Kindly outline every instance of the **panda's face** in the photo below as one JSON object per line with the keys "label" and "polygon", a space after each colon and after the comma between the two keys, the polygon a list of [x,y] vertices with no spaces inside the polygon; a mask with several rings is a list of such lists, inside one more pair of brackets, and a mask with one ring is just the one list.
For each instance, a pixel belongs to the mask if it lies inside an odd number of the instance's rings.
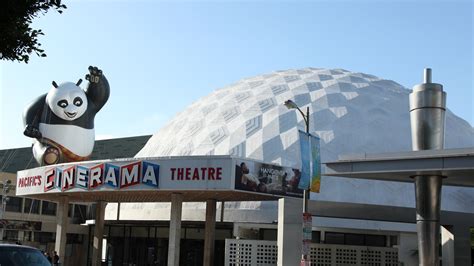
{"label": "panda's face", "polygon": [[76,119],[80,117],[84,114],[87,109],[88,102],[86,96],[84,92],[80,87],[70,81],[65,83],[61,84],[56,88],[52,88],[47,95],[46,100],[48,105],[55,115],[65,120],[71,121]]}

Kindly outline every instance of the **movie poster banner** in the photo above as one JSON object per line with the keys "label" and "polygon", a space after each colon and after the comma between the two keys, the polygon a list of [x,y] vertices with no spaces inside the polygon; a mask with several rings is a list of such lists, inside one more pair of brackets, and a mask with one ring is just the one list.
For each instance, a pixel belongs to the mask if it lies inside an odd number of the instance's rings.
{"label": "movie poster banner", "polygon": [[301,173],[301,180],[299,186],[300,189],[310,189],[311,192],[320,193],[321,173],[320,150],[320,139],[315,136],[299,130],[300,147],[301,155],[302,168]]}
{"label": "movie poster banner", "polygon": [[269,194],[295,197],[299,198],[303,198],[303,190],[299,189],[298,186],[301,177],[301,173],[299,169],[293,169],[288,167],[284,167],[271,164],[267,164],[248,160],[241,160],[237,159],[235,167],[235,189]]}
{"label": "movie poster banner", "polygon": [[320,140],[319,138],[312,135],[310,135],[311,154],[312,164],[312,170],[310,191],[313,192],[318,193],[320,192],[321,176],[321,170],[320,149]]}
{"label": "movie poster banner", "polygon": [[311,157],[310,149],[309,136],[306,132],[299,130],[300,149],[301,163],[302,163],[301,170],[301,179],[299,183],[298,188],[303,189],[301,190],[309,189],[310,185],[311,173]]}

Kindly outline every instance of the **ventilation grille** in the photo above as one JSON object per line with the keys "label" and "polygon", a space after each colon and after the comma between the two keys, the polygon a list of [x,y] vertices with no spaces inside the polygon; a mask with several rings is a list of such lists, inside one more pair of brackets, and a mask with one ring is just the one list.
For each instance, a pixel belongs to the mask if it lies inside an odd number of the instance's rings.
{"label": "ventilation grille", "polygon": [[[398,250],[394,248],[358,246],[321,244],[311,244],[310,251],[310,256],[312,265],[325,266],[342,266],[353,265],[376,266],[398,266]],[[245,240],[231,239],[226,239],[225,254],[225,265],[234,266],[269,266],[277,265],[278,250],[276,241]]]}

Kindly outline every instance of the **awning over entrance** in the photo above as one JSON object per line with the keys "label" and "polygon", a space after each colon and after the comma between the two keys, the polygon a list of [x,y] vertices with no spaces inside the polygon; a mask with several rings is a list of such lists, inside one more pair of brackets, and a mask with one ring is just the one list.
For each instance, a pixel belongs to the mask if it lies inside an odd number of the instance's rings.
{"label": "awning over entrance", "polygon": [[[183,202],[204,202],[209,199],[214,199],[217,201],[249,201],[272,200],[276,200],[282,196],[261,194],[259,193],[250,193],[243,191],[221,190],[223,191],[194,191],[176,190],[174,191],[121,191],[113,192],[109,191],[91,192],[76,192],[66,193],[70,202],[95,202],[99,201],[110,202],[170,202],[171,196],[173,194],[183,194]],[[60,201],[58,200],[66,194],[63,193],[48,193],[44,194],[27,195],[30,198],[52,201]]]}
{"label": "awning over entrance", "polygon": [[18,172],[16,194],[44,200],[59,201],[66,195],[70,202],[170,202],[172,194],[181,194],[184,202],[213,200],[222,201],[246,201],[275,200],[283,196],[302,198],[302,191],[297,188],[300,178],[298,170],[286,167],[245,159],[235,158],[228,156],[186,156],[178,157],[109,160],[103,161],[90,161],[49,166],[39,167]]}
{"label": "awning over entrance", "polygon": [[468,148],[464,149],[432,150],[417,151],[398,153],[376,154],[368,154],[348,156],[342,157],[339,161],[326,163],[326,171],[323,175],[388,181],[413,182],[412,176],[421,175],[441,175],[447,177],[443,181],[443,185],[474,187],[474,148]]}

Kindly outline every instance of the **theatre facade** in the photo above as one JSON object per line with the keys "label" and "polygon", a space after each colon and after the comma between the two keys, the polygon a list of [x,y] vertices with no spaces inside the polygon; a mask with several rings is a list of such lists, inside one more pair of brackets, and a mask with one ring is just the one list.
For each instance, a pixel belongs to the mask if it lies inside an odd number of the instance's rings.
{"label": "theatre facade", "polygon": [[[302,193],[295,185],[298,181],[301,162],[297,130],[304,128],[304,121],[295,111],[287,110],[282,104],[290,98],[303,108],[309,107],[310,132],[321,138],[321,162],[336,161],[341,154],[378,153],[410,150],[410,129],[408,109],[409,90],[394,82],[366,74],[339,69],[304,68],[274,72],[244,79],[200,99],[179,113],[151,137],[142,138],[140,143],[134,143],[133,138],[124,139],[94,152],[96,161],[64,164],[37,168],[33,165],[18,165],[13,172],[18,171],[17,194],[44,202],[58,202],[57,223],[68,219],[64,207],[68,204],[86,204],[89,215],[84,223],[84,258],[93,265],[99,261],[114,265],[204,265],[212,259],[215,265],[237,264],[256,259],[267,265],[292,265],[279,260],[284,251],[302,252],[300,246],[287,247],[281,238],[292,244],[301,227]],[[385,218],[381,213],[395,213],[410,216],[414,206],[413,184],[322,176],[320,194],[312,193],[309,209],[313,216],[311,256],[319,265],[367,263],[371,261],[385,265],[417,265],[416,227],[412,219]],[[454,217],[448,223],[470,219],[473,213],[473,188],[444,186],[442,210],[447,217]],[[469,124],[450,112],[446,112],[446,148],[460,148],[473,147],[474,132]],[[66,241],[64,257],[71,257],[65,237],[58,238],[56,233],[55,243]],[[449,245],[450,225],[445,224],[444,234]]]}
{"label": "theatre facade", "polygon": [[[170,249],[175,249],[175,256],[183,256],[185,262],[191,258],[185,254],[192,252],[194,257],[202,263],[202,254],[206,254],[207,249],[196,249],[195,245],[199,243],[205,246],[210,242],[219,249],[215,253],[213,247],[209,250],[212,261],[223,262],[223,241],[233,237],[233,224],[224,223],[215,227],[217,202],[222,202],[276,200],[282,197],[302,198],[302,191],[297,188],[297,181],[300,174],[298,170],[248,159],[235,158],[228,156],[190,156],[176,157],[95,161],[71,163],[48,166],[19,171],[17,175],[16,195],[42,200],[59,202],[59,216],[71,202],[90,203],[97,203],[93,235],[88,238],[103,242],[102,247],[93,246],[92,259],[111,261],[114,265],[126,262],[137,262],[141,265],[158,264],[158,259],[163,260],[163,254],[170,255]],[[181,205],[181,202],[211,202],[205,211],[214,213],[209,218],[206,214],[205,227],[198,221],[186,223],[182,229],[164,223],[130,222],[113,221],[109,224],[104,223],[106,203],[122,203],[130,202],[168,202]],[[174,229],[180,236],[184,233],[183,244],[185,248],[181,254],[180,238],[176,246],[164,245],[175,234]],[[62,237],[67,237],[65,232],[58,239],[58,234],[68,226],[69,220],[60,218],[57,222],[56,242]],[[177,224],[181,227],[181,218],[169,221],[172,225]],[[173,201],[173,197],[179,197],[180,204]],[[189,251],[187,245],[194,246]],[[171,218],[174,212],[168,212]],[[214,223],[210,229],[208,223]],[[199,231],[214,233],[204,234]]]}

